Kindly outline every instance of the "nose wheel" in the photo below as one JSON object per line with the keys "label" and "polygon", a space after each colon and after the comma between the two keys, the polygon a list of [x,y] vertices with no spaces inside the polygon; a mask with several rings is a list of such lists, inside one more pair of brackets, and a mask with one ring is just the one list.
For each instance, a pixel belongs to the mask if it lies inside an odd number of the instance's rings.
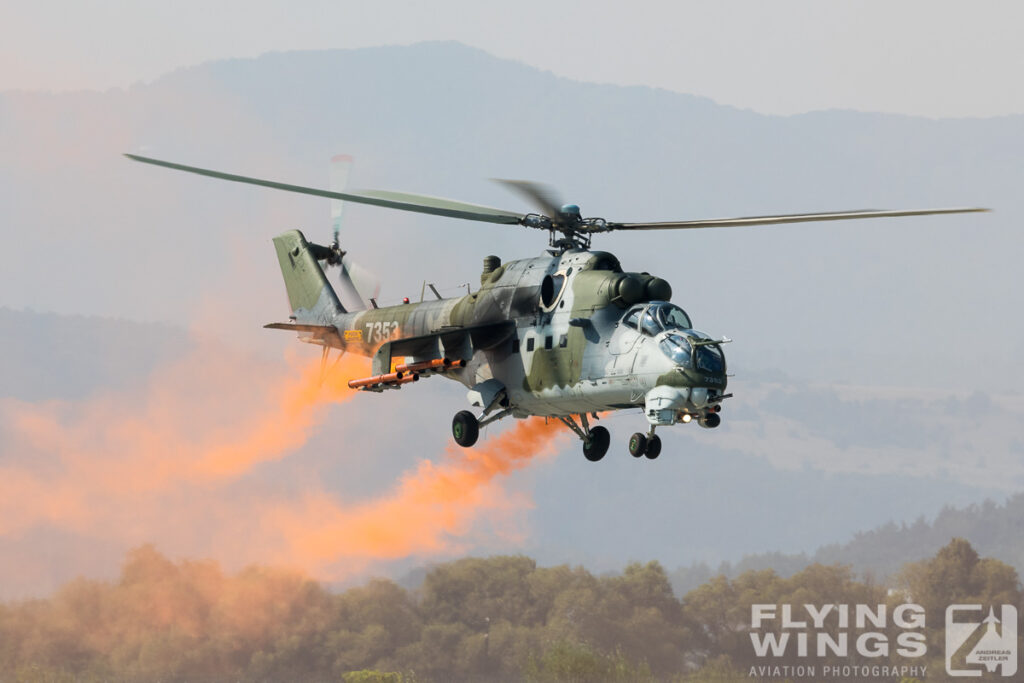
{"label": "nose wheel", "polygon": [[648,459],[656,459],[660,454],[662,445],[660,438],[656,434],[647,435],[637,432],[632,435],[629,440],[628,447],[630,453],[633,457],[638,458],[645,455]]}
{"label": "nose wheel", "polygon": [[[583,453],[587,460],[593,462],[601,460],[607,453],[610,442],[610,438],[608,430],[602,426],[590,427],[586,414],[579,414],[580,421],[578,425],[573,416],[559,416],[558,419],[568,426],[583,442]],[[628,448],[631,455],[636,458],[645,457],[652,460],[658,458],[662,449],[661,438],[654,434],[653,426],[649,434],[637,432],[631,436],[628,443]]]}
{"label": "nose wheel", "polygon": [[629,453],[636,458],[643,456],[647,448],[648,439],[643,433],[636,432],[630,438],[628,444]]}

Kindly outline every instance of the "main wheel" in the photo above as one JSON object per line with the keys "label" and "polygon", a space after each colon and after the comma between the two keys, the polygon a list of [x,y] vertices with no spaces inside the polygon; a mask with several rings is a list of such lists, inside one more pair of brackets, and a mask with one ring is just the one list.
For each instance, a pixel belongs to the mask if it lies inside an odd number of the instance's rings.
{"label": "main wheel", "polygon": [[591,429],[588,440],[584,442],[583,452],[588,461],[595,462],[603,458],[609,448],[610,440],[610,436],[608,430],[602,426],[598,426]]}
{"label": "main wheel", "polygon": [[629,453],[636,458],[642,457],[648,447],[648,440],[645,434],[637,432],[630,437],[628,444]]}
{"label": "main wheel", "polygon": [[648,459],[655,459],[660,455],[662,444],[659,436],[653,434],[647,441],[647,445],[645,454]]}
{"label": "main wheel", "polygon": [[479,424],[476,418],[471,412],[463,410],[459,412],[454,416],[452,424],[452,432],[454,439],[458,445],[469,448],[475,444],[479,435]]}

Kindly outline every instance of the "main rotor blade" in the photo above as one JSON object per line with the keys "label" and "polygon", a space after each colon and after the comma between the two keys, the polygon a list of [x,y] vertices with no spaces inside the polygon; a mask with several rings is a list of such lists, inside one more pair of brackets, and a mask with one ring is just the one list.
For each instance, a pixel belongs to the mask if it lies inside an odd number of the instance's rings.
{"label": "main rotor blade", "polygon": [[954,208],[911,210],[860,210],[840,212],[796,214],[681,221],[638,223],[609,223],[606,230],[645,230],[713,228],[784,224],[818,221],[849,220],[868,218],[877,218],[981,212],[991,211],[989,208]]}
{"label": "main rotor blade", "polygon": [[492,179],[493,181],[504,185],[516,193],[524,197],[541,209],[544,215],[555,220],[561,212],[561,203],[555,191],[548,186],[530,181],[501,179]]}
{"label": "main rotor blade", "polygon": [[501,224],[518,224],[525,215],[519,213],[430,196],[384,191],[335,192],[226,173],[130,154],[125,154],[129,159],[154,165],[220,179],[304,194],[344,200],[399,210]]}

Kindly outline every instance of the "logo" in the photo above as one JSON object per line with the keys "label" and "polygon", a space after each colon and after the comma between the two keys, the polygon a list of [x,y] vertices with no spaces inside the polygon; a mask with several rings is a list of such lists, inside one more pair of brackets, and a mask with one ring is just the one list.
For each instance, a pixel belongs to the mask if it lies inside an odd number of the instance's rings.
{"label": "logo", "polygon": [[1018,613],[1013,605],[1002,605],[998,618],[993,608],[989,607],[988,616],[983,619],[984,610],[981,605],[951,605],[946,609],[945,652],[946,670],[949,675],[959,677],[981,677],[984,672],[994,673],[997,669],[1002,677],[1015,676],[1018,666],[1017,639],[1017,627]]}
{"label": "logo", "polygon": [[[754,656],[759,659],[787,658],[780,661],[751,665],[748,676],[752,678],[791,678],[816,680],[820,677],[861,680],[880,678],[926,678],[928,666],[921,658],[927,654],[926,611],[920,604],[906,603],[897,605],[878,604],[874,605],[862,604],[791,605],[755,604],[751,605],[751,629],[749,633]],[[894,655],[905,661],[887,661]],[[861,661],[850,664],[851,657]],[[794,655],[799,663],[792,665]]]}

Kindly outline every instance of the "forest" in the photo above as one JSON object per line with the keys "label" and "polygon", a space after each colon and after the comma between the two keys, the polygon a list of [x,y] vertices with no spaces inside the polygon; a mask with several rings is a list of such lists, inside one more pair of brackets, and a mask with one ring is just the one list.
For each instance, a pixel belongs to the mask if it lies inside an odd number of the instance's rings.
{"label": "forest", "polygon": [[[466,558],[433,567],[415,591],[381,578],[339,593],[294,572],[255,565],[230,576],[210,561],[171,561],[150,545],[131,550],[116,581],[74,580],[48,598],[0,605],[0,681],[344,681],[350,683],[398,683],[442,681],[685,681],[782,680],[757,674],[756,666],[800,663],[793,650],[780,657],[758,657],[751,643],[751,604],[892,605],[912,601],[926,612],[927,654],[912,662],[928,668],[927,681],[943,680],[943,614],[952,602],[1012,604],[1024,615],[1024,597],[1016,570],[997,559],[980,557],[966,540],[955,538],[928,560],[906,564],[890,586],[855,578],[849,566],[814,564],[786,579],[771,570],[748,571],[732,579],[720,574],[678,598],[658,562],[630,564],[620,575],[597,576],[578,566],[541,567],[525,556]],[[842,664],[906,663],[893,651],[887,658],[865,657],[851,649]]]}

